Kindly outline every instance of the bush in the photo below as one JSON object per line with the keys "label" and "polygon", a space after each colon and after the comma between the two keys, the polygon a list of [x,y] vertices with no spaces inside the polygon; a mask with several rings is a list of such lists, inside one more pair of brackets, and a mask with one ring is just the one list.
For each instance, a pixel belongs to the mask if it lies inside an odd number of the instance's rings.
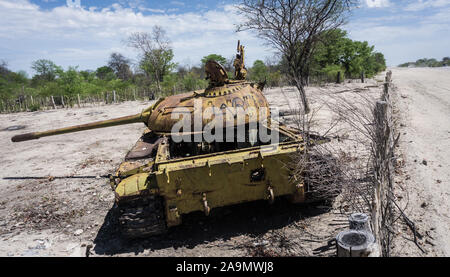
{"label": "bush", "polygon": [[36,103],[32,104],[29,106],[30,111],[32,112],[39,111],[41,108],[40,104]]}

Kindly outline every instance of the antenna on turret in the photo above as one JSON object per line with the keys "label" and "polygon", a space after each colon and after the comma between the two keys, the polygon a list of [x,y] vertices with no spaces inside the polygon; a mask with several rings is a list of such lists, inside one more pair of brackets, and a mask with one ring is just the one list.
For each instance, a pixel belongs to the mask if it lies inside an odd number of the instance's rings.
{"label": "antenna on turret", "polygon": [[235,79],[238,80],[245,80],[247,73],[247,69],[246,71],[245,65],[244,54],[245,56],[244,48],[245,47],[240,44],[240,40],[238,40],[237,48],[237,52],[235,62],[234,60],[235,74]]}

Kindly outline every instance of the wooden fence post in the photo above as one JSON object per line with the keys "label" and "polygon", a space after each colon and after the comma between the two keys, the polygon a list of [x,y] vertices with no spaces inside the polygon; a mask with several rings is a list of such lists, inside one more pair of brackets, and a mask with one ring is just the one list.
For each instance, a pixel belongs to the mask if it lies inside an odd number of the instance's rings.
{"label": "wooden fence post", "polygon": [[393,123],[392,118],[392,109],[389,92],[391,77],[392,72],[388,72],[386,76],[386,82],[383,87],[383,93],[380,101],[377,101],[374,111],[374,123],[375,133],[374,141],[375,147],[374,160],[375,184],[374,206],[372,210],[372,219],[373,231],[383,256],[390,256],[389,252],[392,236],[390,228],[391,227],[393,214],[392,201],[393,176],[394,168],[394,147],[395,147]]}
{"label": "wooden fence post", "polygon": [[392,71],[388,71],[386,75],[385,81],[387,82],[385,83],[391,83],[392,79]]}
{"label": "wooden fence post", "polygon": [[377,101],[374,112],[375,126],[375,141],[376,145],[374,161],[375,165],[374,167],[376,175],[375,178],[375,196],[373,213],[372,217],[374,229],[373,232],[378,242],[380,241],[380,233],[381,225],[380,227],[381,218],[382,194],[384,179],[383,173],[384,169],[385,151],[385,131],[385,122],[388,104],[384,101]]}
{"label": "wooden fence post", "polygon": [[390,99],[389,92],[389,88],[390,84],[388,83],[384,83],[383,90],[383,100],[388,101]]}

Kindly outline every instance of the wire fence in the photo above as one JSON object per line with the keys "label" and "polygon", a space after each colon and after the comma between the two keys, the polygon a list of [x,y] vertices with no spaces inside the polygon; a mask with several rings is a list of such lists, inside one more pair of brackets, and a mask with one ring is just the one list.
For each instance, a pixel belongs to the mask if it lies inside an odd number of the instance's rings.
{"label": "wire fence", "polygon": [[151,100],[155,99],[158,94],[150,90],[140,89],[142,90],[134,89],[128,89],[130,90],[118,91],[111,91],[103,92],[91,95],[82,95],[78,94],[74,95],[63,95],[65,94],[57,95],[43,96],[21,95],[14,99],[0,99],[0,113],[32,112],[32,111],[56,109],[67,108],[95,106],[114,104],[126,101]]}

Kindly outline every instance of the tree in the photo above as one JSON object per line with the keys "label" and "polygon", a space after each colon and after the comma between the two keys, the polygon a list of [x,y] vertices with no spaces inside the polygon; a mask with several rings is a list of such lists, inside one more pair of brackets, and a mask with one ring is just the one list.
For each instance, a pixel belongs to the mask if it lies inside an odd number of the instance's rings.
{"label": "tree", "polygon": [[361,72],[365,73],[368,78],[379,72],[385,70],[386,66],[386,62],[383,54],[374,52],[374,47],[369,45],[367,42],[354,41],[348,38],[346,32],[336,28],[335,30],[327,31],[321,34],[312,56],[310,68],[311,74],[326,74],[330,78],[336,78],[337,72],[344,72],[349,77],[360,77]]}
{"label": "tree", "polygon": [[199,75],[194,72],[189,72],[182,80],[184,88],[188,91],[190,91],[198,89],[206,88],[208,82],[200,77]]}
{"label": "tree", "polygon": [[147,76],[153,78],[157,85],[159,92],[161,92],[161,83],[163,80],[165,75],[172,71],[176,66],[176,64],[172,62],[173,56],[173,50],[171,49],[170,42],[166,35],[165,31],[159,26],[155,26],[151,33],[137,32],[131,34],[128,39],[128,46],[132,47],[141,52],[141,57],[140,68],[145,72]]}
{"label": "tree", "polygon": [[167,50],[155,49],[150,52],[146,53],[142,59],[139,65],[141,69],[145,72],[148,77],[152,77],[157,84],[158,89],[161,93],[161,87],[160,83],[163,81],[164,77],[172,71],[176,66],[176,64],[171,62],[174,56],[172,49]]}
{"label": "tree", "polygon": [[57,76],[56,82],[61,89],[66,93],[70,95],[74,95],[83,93],[82,88],[81,90],[83,80],[84,78],[79,72],[77,67],[70,66],[67,71],[64,71],[61,67],[57,67],[55,71],[55,72]]}
{"label": "tree", "polygon": [[130,62],[130,60],[119,53],[112,53],[109,58],[108,65],[114,72],[119,79],[126,81],[132,78],[132,73],[130,67],[131,60]]}
{"label": "tree", "polygon": [[264,39],[267,43],[281,52],[287,62],[288,68],[288,75],[298,89],[301,96],[305,113],[309,113],[310,110],[304,89],[304,86],[307,82],[311,57],[319,38],[319,34],[329,30],[333,30],[345,23],[345,16],[358,1],[353,0],[242,0],[241,4],[237,6],[238,10],[245,16],[246,21],[238,26],[237,31],[255,30],[260,38]]}
{"label": "tree", "polygon": [[114,79],[114,72],[112,68],[108,66],[102,66],[104,67],[97,68],[96,73],[97,78],[101,79],[102,80],[109,80]]}
{"label": "tree", "polygon": [[340,29],[336,29],[320,33],[318,41],[312,56],[310,67],[310,73],[312,74],[321,72],[325,68],[334,65],[340,65],[342,56],[344,51],[344,46],[347,39],[346,37],[347,35],[346,31]]}
{"label": "tree", "polygon": [[212,60],[216,61],[217,62],[223,66],[227,65],[227,59],[220,55],[216,54],[210,54],[210,55],[203,57],[201,61],[203,66],[205,65],[207,61]]}
{"label": "tree", "polygon": [[259,60],[256,60],[253,65],[253,66],[250,71],[251,79],[258,82],[262,82],[267,80],[268,74],[268,70],[266,66],[263,61]]}
{"label": "tree", "polygon": [[450,57],[444,57],[442,61],[442,66],[450,66]]}
{"label": "tree", "polygon": [[39,79],[47,81],[52,81],[56,78],[55,72],[57,68],[57,67],[52,61],[44,59],[40,59],[38,60],[33,62],[31,68],[36,72]]}
{"label": "tree", "polygon": [[2,60],[0,62],[0,76],[5,76],[10,73],[10,70],[8,68],[8,63],[6,61]]}
{"label": "tree", "polygon": [[374,60],[375,65],[374,66],[374,73],[377,73],[386,70],[386,60],[383,54],[379,52],[376,52],[372,54],[372,56]]}

